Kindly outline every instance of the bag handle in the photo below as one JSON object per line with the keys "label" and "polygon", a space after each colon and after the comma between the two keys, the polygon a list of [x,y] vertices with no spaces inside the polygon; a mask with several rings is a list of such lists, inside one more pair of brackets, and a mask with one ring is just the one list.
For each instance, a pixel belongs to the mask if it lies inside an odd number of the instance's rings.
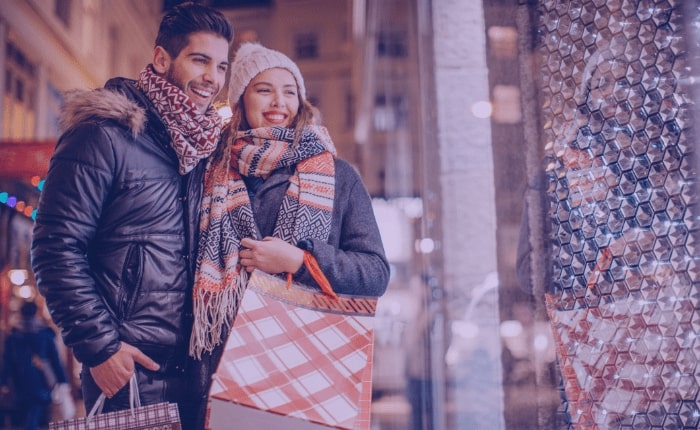
{"label": "bag handle", "polygon": [[[333,300],[337,301],[339,298],[335,292],[334,292],[330,283],[323,272],[314,256],[308,251],[304,250],[303,255],[303,262],[313,279],[318,283],[321,288],[321,290]],[[292,273],[287,273],[286,284],[286,288],[289,289],[293,282]]]}
{"label": "bag handle", "polygon": [[[141,403],[136,376],[135,372],[129,380],[129,403],[132,416],[135,416],[135,408],[141,407]],[[95,415],[102,414],[102,411],[107,398],[104,392],[102,392],[87,416],[86,422],[89,422]]]}

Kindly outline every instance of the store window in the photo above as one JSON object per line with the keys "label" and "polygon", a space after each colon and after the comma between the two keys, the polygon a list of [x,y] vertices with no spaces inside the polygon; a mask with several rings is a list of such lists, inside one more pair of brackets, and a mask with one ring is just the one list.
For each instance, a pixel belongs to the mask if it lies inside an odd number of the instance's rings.
{"label": "store window", "polygon": [[408,53],[408,45],[406,33],[405,31],[392,31],[388,30],[386,31],[379,31],[377,39],[377,55],[380,57],[385,57],[398,58],[407,57]]}
{"label": "store window", "polygon": [[373,122],[375,131],[393,131],[407,127],[408,117],[408,100],[406,96],[402,95],[396,95],[380,94],[375,97]]}
{"label": "store window", "polygon": [[12,43],[7,43],[6,52],[5,90],[3,104],[3,115],[2,134],[3,138],[17,139],[34,137],[36,125],[35,97],[36,93],[36,68],[18,48]]}
{"label": "store window", "polygon": [[295,57],[298,59],[310,59],[317,58],[319,54],[318,51],[318,37],[316,33],[308,32],[306,33],[300,33],[295,36],[294,41],[294,47]]}

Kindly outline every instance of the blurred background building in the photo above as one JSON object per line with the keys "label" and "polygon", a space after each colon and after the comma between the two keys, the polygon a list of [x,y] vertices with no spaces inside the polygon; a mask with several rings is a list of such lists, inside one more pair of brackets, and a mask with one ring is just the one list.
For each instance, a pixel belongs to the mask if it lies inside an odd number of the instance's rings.
{"label": "blurred background building", "polygon": [[[433,406],[425,429],[509,429],[558,428],[561,406],[552,332],[544,314],[543,298],[530,296],[529,289],[541,292],[552,282],[547,271],[516,277],[516,258],[522,225],[531,227],[530,244],[545,238],[541,218],[522,221],[524,196],[532,207],[544,190],[536,173],[551,141],[579,107],[564,89],[579,84],[597,42],[623,43],[625,55],[642,54],[649,63],[669,64],[670,58],[652,53],[644,51],[650,36],[621,23],[636,15],[664,34],[676,34],[683,25],[663,16],[695,16],[698,11],[676,0],[646,1],[418,0],[204,0],[230,17],[236,31],[233,53],[240,42],[254,40],[289,55],[302,68],[310,100],[318,106],[341,155],[358,167],[372,197],[392,269],[391,285],[377,312],[373,420],[375,430],[408,429],[411,406],[405,393],[410,361],[425,361],[431,370]],[[58,130],[57,118],[64,90],[99,87],[112,75],[134,77],[150,59],[160,15],[177,0],[5,0],[0,7],[0,199],[0,337],[5,335],[22,300],[41,300],[35,289],[29,263],[32,219]],[[431,315],[426,347],[407,353],[407,334],[420,311],[428,309]],[[551,266],[544,244],[533,253],[539,268]],[[73,363],[69,351],[64,351],[67,363]]]}

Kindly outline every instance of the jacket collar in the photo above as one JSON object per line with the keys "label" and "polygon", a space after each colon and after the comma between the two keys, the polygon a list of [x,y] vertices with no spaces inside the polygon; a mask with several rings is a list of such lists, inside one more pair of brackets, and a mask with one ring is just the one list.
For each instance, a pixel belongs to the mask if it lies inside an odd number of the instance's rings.
{"label": "jacket collar", "polygon": [[59,118],[59,125],[62,132],[80,123],[91,120],[110,119],[129,129],[134,137],[143,131],[147,122],[147,117],[145,108],[123,92],[105,88],[92,90],[74,90],[64,93],[64,101]]}

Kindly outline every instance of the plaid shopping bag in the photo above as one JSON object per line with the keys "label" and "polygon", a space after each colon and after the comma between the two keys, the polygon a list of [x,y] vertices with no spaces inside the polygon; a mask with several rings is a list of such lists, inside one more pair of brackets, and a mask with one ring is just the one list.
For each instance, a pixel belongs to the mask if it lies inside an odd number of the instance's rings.
{"label": "plaid shopping bag", "polygon": [[130,379],[131,409],[105,413],[101,413],[106,398],[104,394],[101,394],[88,416],[61,421],[49,422],[49,430],[181,430],[179,411],[176,404],[165,402],[141,407],[135,376]]}
{"label": "plaid shopping bag", "polygon": [[373,335],[373,320],[377,298],[338,295],[338,300],[334,300],[320,291],[296,284],[287,290],[285,280],[256,270],[250,278],[222,358],[214,377],[210,393],[209,428],[216,430],[229,428],[232,421],[242,428],[257,428],[314,429],[333,428],[358,430],[369,429],[371,398]]}
{"label": "plaid shopping bag", "polygon": [[697,323],[697,296],[676,296],[672,288],[659,288],[656,302],[641,295],[630,295],[617,301],[601,302],[595,307],[566,308],[552,295],[547,294],[547,308],[551,322],[572,426],[576,429],[604,429],[623,428],[625,422],[666,423],[663,428],[698,428],[700,417],[697,413],[697,387],[694,383],[698,349],[692,326]]}

